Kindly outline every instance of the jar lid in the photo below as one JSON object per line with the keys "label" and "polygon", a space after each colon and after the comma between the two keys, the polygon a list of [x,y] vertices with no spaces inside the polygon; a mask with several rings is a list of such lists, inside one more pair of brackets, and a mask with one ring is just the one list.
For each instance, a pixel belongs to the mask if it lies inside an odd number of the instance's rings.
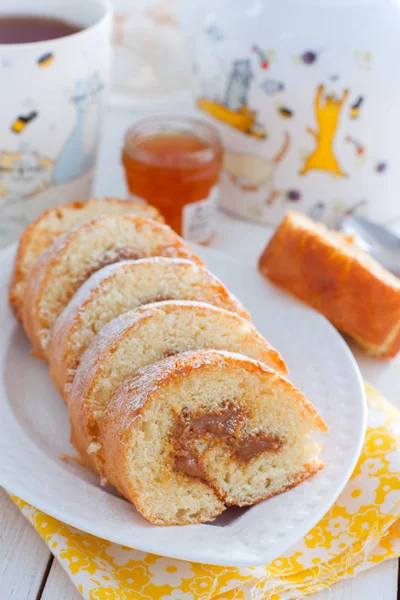
{"label": "jar lid", "polygon": [[128,129],[125,135],[123,153],[124,163],[132,157],[146,163],[159,164],[164,167],[171,166],[183,168],[207,163],[213,160],[216,154],[222,154],[222,148],[218,132],[214,126],[204,120],[190,117],[170,116],[157,116],[138,121]]}

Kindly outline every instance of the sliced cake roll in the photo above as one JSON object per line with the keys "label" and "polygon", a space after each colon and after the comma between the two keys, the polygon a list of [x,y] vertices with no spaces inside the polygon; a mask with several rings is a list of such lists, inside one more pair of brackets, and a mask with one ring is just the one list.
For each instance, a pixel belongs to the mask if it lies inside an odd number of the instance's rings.
{"label": "sliced cake roll", "polygon": [[35,262],[45,250],[54,242],[57,237],[88,220],[105,214],[109,215],[130,214],[141,216],[163,222],[163,218],[155,207],[132,200],[124,200],[116,198],[104,198],[102,199],[91,199],[84,202],[78,201],[68,204],[51,208],[45,212],[25,229],[20,241],[16,257],[13,276],[10,289],[9,301],[16,316],[21,320],[26,281]]}
{"label": "sliced cake roll", "polygon": [[202,264],[202,262],[173,230],[167,226],[148,219],[126,215],[106,216],[88,221],[71,231],[62,235],[42,254],[32,269],[26,286],[23,310],[23,325],[33,347],[32,353],[37,357],[46,360],[48,356],[48,347],[52,328],[58,316],[80,286],[95,272],[106,265],[126,259],[136,259],[152,256],[180,257],[189,259]]}
{"label": "sliced cake roll", "polygon": [[85,462],[96,468],[102,474],[102,450],[98,440],[102,417],[109,401],[118,386],[127,378],[135,375],[141,367],[184,351],[206,348],[211,348],[239,352],[256,359],[286,374],[286,365],[281,357],[256,330],[250,322],[231,312],[204,303],[179,301],[168,301],[148,305],[121,315],[107,324],[93,340],[83,357],[76,373],[68,403],[71,422],[72,442]]}
{"label": "sliced cake roll", "polygon": [[127,379],[109,401],[101,429],[99,442],[104,456],[104,468],[107,479],[124,496],[131,501],[145,518],[156,525],[181,525],[205,522],[213,519],[228,505],[248,506],[292,488],[318,471],[323,465],[319,457],[320,447],[312,438],[313,431],[326,431],[325,424],[315,409],[289,381],[263,364],[242,355],[211,350],[200,350],[170,357],[141,369],[136,377]]}
{"label": "sliced cake roll", "polygon": [[195,300],[205,302],[235,312],[245,318],[249,318],[248,314],[237,300],[214,275],[205,268],[187,260],[157,257],[133,261],[123,261],[103,268],[91,276],[80,288],[58,318],[54,326],[49,352],[50,370],[51,376],[59,392],[66,398],[82,355],[95,335],[112,319],[125,312],[147,303],[165,300]]}
{"label": "sliced cake roll", "polygon": [[367,353],[375,357],[384,359],[393,358],[400,350],[400,279],[384,268],[371,256],[353,242],[352,238],[340,232],[329,230],[324,224],[316,222],[304,214],[290,211],[285,217],[266,246],[259,260],[260,271],[274,283],[313,307],[327,318],[339,329],[356,340]]}

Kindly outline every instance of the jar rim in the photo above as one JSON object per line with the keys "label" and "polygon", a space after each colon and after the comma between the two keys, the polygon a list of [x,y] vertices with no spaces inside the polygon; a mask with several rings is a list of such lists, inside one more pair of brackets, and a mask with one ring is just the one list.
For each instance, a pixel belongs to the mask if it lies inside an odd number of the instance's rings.
{"label": "jar rim", "polygon": [[175,133],[190,134],[205,141],[208,145],[204,149],[189,151],[185,154],[185,160],[192,159],[197,162],[210,162],[214,157],[216,152],[222,152],[222,145],[219,134],[215,126],[204,119],[183,115],[157,115],[141,119],[136,122],[125,132],[123,152],[132,157],[140,157],[143,161],[150,160],[155,155],[151,149],[140,147],[139,142],[156,135]]}

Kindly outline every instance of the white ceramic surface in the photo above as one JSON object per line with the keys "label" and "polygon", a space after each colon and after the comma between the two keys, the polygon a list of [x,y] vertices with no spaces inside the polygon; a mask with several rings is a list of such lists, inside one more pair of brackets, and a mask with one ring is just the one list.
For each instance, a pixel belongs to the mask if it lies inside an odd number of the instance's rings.
{"label": "white ceramic surface", "polygon": [[99,140],[104,92],[107,83],[110,54],[111,12],[108,0],[18,0],[1,0],[1,14],[34,14],[66,20],[82,27],[77,33],[53,40],[16,44],[0,44],[0,246],[5,246],[17,238],[25,226],[50,206],[89,197]]}
{"label": "white ceramic surface", "polygon": [[321,413],[329,427],[329,433],[321,436],[324,446],[325,470],[293,490],[245,510],[229,509],[212,524],[169,528],[155,527],[145,521],[128,502],[118,497],[110,489],[101,489],[95,475],[74,463],[61,460],[61,453],[73,453],[68,441],[69,431],[66,408],[54,389],[48,376],[46,366],[29,356],[29,345],[21,329],[12,316],[7,304],[7,288],[15,249],[10,247],[0,252],[0,321],[2,325],[0,344],[0,362],[2,373],[0,384],[0,485],[60,520],[103,538],[142,550],[184,559],[222,565],[257,565],[273,560],[297,541],[322,517],[343,488],[354,467],[361,449],[366,423],[366,407],[361,377],[353,357],[342,339],[328,322],[313,311],[272,287],[254,269],[242,265],[208,249],[197,249],[208,265],[237,295],[252,313],[257,327],[284,355],[290,370],[290,378],[299,385]]}

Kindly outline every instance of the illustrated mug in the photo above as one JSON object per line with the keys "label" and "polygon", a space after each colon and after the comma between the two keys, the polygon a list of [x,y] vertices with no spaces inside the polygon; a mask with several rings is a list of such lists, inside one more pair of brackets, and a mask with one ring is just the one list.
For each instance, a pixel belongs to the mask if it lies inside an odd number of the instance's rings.
{"label": "illustrated mug", "polygon": [[111,11],[106,0],[18,0],[1,0],[0,16],[15,15],[32,15],[58,19],[83,27],[78,32],[57,39],[30,43],[0,44],[0,246],[4,246],[18,237],[27,224],[49,207],[78,199],[83,200],[89,198],[98,147],[103,100],[108,77],[110,55]]}
{"label": "illustrated mug", "polygon": [[345,213],[356,211],[377,222],[390,223],[400,218],[399,188],[400,182],[398,133],[400,129],[400,86],[395,64],[400,48],[400,4],[394,0],[269,0],[193,0],[176,0],[179,18],[186,32],[192,57],[196,100],[199,111],[218,128],[225,151],[221,185],[221,205],[238,216],[272,225],[279,223],[286,211],[296,209],[335,227]]}

